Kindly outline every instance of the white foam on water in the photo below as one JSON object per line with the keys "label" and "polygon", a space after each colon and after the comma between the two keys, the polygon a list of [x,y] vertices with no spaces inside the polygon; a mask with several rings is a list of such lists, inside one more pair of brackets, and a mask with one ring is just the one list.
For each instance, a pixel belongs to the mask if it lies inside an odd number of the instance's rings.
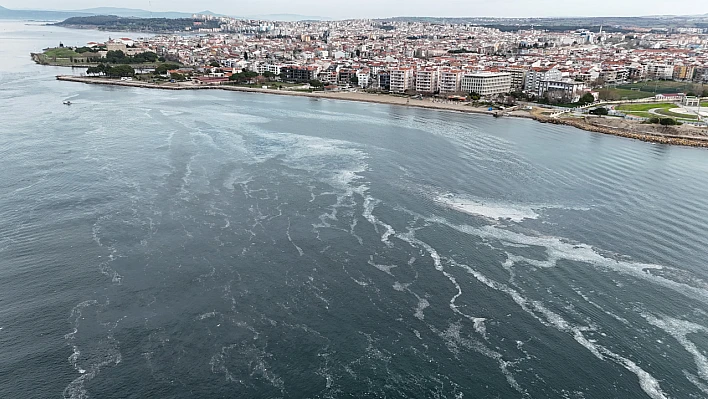
{"label": "white foam on water", "polygon": [[[410,283],[406,283],[404,284],[397,281],[393,285],[393,289],[400,292],[406,291],[411,284]],[[1,327],[0,329],[1,331]]]}
{"label": "white foam on water", "polygon": [[[456,300],[463,294],[461,287],[454,276],[445,270],[439,253],[429,244],[419,239],[415,235],[416,229],[410,229],[405,233],[397,234],[397,237],[415,247],[422,247],[430,255],[433,260],[435,269],[443,274],[453,285],[457,291],[455,295],[450,299],[449,304],[450,309],[455,313],[473,322],[476,331],[486,339],[487,339],[486,330],[483,323],[487,318],[472,316],[462,312],[456,304]],[[408,264],[412,264],[410,260]],[[413,257],[411,260],[414,261]]]}
{"label": "white foam on water", "polygon": [[418,300],[418,304],[416,308],[415,309],[414,316],[420,320],[424,320],[425,316],[424,315],[424,310],[430,306],[430,303],[424,298],[420,298],[419,296]]}
{"label": "white foam on water", "polygon": [[392,271],[393,269],[397,267],[397,265],[388,265],[378,264],[374,262],[373,255],[370,255],[370,260],[369,258],[368,264],[383,272],[384,272],[389,275],[393,276]]}
{"label": "white foam on water", "polygon": [[[489,225],[480,227],[450,223],[446,219],[438,217],[426,218],[427,221],[444,225],[460,232],[492,242],[497,241],[504,245],[508,243],[540,247],[545,248],[546,259],[542,260],[519,257],[512,258],[516,263],[522,261],[536,267],[543,268],[556,267],[559,260],[569,260],[615,271],[619,273],[632,276],[672,290],[680,294],[708,304],[708,290],[672,280],[660,275],[650,273],[651,270],[673,269],[663,265],[638,262],[617,258],[611,258],[602,254],[589,245],[582,243],[573,243],[560,237],[537,235],[528,235],[508,230],[501,227]],[[700,281],[702,286],[708,285],[704,282]]]}
{"label": "white foam on water", "polygon": [[467,214],[479,216],[494,220],[510,220],[516,222],[520,222],[527,219],[536,219],[540,216],[530,206],[521,206],[517,204],[508,204],[497,202],[487,202],[480,200],[476,200],[450,196],[452,195],[436,196],[435,201],[447,207]]}
{"label": "white foam on water", "polygon": [[539,301],[527,299],[517,291],[503,284],[490,279],[467,265],[457,264],[465,269],[480,282],[491,288],[506,294],[523,310],[542,324],[566,333],[572,336],[574,340],[589,351],[599,359],[604,360],[609,359],[620,365],[637,376],[639,384],[643,391],[653,399],[664,399],[668,398],[662,390],[658,381],[634,362],[586,338],[583,333],[590,330],[590,327],[573,325],[558,314],[547,308]]}
{"label": "white foam on water", "polygon": [[302,249],[298,245],[294,243],[291,237],[290,231],[291,225],[291,221],[289,217],[288,220],[288,226],[286,231],[286,235],[291,244],[295,247],[301,257],[305,254],[304,253]]}
{"label": "white foam on water", "polygon": [[388,247],[394,247],[389,238],[397,233],[396,232],[391,225],[389,225],[382,221],[373,214],[375,208],[381,201],[368,195],[365,196],[363,205],[364,211],[362,216],[373,225],[376,232],[380,234],[379,227],[382,227],[384,231],[381,236],[381,241]]}
{"label": "white foam on water", "polygon": [[459,322],[450,324],[446,330],[442,332],[432,328],[431,329],[439,335],[445,342],[449,350],[457,357],[460,352],[460,347],[472,350],[486,357],[496,361],[500,370],[505,377],[509,385],[524,397],[529,397],[528,393],[516,380],[509,367],[515,365],[518,361],[506,361],[500,353],[487,347],[481,342],[471,337],[465,337],[461,336],[462,326]]}
{"label": "white foam on water", "polygon": [[688,338],[689,334],[708,333],[708,328],[704,326],[695,323],[666,316],[658,317],[654,315],[646,313],[640,314],[652,325],[659,328],[667,333],[677,340],[685,350],[693,356],[695,364],[697,368],[698,376],[706,382],[708,382],[708,357],[704,354],[702,350],[697,347],[695,343]]}

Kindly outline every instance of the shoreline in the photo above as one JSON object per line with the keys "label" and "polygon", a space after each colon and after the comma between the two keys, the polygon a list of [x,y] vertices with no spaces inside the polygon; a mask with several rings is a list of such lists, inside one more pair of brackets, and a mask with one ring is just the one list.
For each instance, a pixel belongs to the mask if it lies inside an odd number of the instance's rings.
{"label": "shoreline", "polygon": [[481,114],[493,116],[501,114],[505,117],[532,119],[542,123],[547,123],[570,126],[587,131],[661,144],[708,148],[708,136],[686,135],[669,132],[663,133],[635,131],[618,127],[592,123],[592,119],[586,119],[553,118],[545,115],[522,110],[504,111],[490,111],[485,107],[473,107],[466,105],[450,103],[438,103],[399,97],[358,92],[300,92],[283,90],[233,86],[218,86],[170,83],[160,84],[130,81],[111,80],[104,78],[84,77],[68,75],[57,75],[56,80],[81,83],[166,90],[218,90],[292,96],[320,99],[329,99],[404,106],[444,111],[451,111],[475,114]]}

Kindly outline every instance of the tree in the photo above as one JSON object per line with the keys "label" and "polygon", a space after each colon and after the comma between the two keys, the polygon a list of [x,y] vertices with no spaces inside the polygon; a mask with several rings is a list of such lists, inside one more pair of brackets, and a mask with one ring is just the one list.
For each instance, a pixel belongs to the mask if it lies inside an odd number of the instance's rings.
{"label": "tree", "polygon": [[183,81],[185,80],[185,76],[181,74],[175,72],[175,73],[170,74],[171,79],[173,79],[176,81]]}
{"label": "tree", "polygon": [[659,122],[661,125],[666,126],[671,126],[678,125],[678,123],[675,119],[671,118],[661,118]]}
{"label": "tree", "polygon": [[359,84],[358,83],[358,77],[356,75],[352,75],[350,79],[350,82],[355,85]]}
{"label": "tree", "polygon": [[609,113],[608,109],[604,107],[598,107],[600,108],[596,108],[589,111],[590,114],[594,115],[598,115],[602,116],[610,114]]}
{"label": "tree", "polygon": [[470,95],[469,94],[471,100],[477,102],[475,101],[479,101],[481,99],[481,95],[480,94],[475,92],[471,92]]}
{"label": "tree", "polygon": [[220,63],[216,61],[212,61],[209,65],[212,67],[217,68],[221,67],[221,64]]}
{"label": "tree", "polygon": [[324,87],[324,85],[321,81],[317,80],[311,80],[307,83],[309,83],[309,85],[315,88],[320,88]]}
{"label": "tree", "polygon": [[165,64],[161,64],[156,67],[154,73],[157,75],[162,75],[166,74],[168,70],[174,70],[179,69],[179,65],[175,64],[163,63]]}
{"label": "tree", "polygon": [[110,77],[135,77],[135,70],[129,65],[121,64],[123,65],[117,65],[109,68],[106,74]]}
{"label": "tree", "polygon": [[275,74],[269,71],[265,71],[262,75],[264,77],[269,80],[271,80],[275,78],[276,76]]}
{"label": "tree", "polygon": [[579,103],[584,105],[593,103],[595,100],[594,96],[590,93],[585,93],[580,99]]}

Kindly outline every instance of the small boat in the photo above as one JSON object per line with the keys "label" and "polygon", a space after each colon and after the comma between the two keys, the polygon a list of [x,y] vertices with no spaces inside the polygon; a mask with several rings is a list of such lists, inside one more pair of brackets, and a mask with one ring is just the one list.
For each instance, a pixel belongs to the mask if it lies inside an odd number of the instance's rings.
{"label": "small boat", "polygon": [[70,105],[72,104],[71,101],[67,100],[62,103],[65,105]]}

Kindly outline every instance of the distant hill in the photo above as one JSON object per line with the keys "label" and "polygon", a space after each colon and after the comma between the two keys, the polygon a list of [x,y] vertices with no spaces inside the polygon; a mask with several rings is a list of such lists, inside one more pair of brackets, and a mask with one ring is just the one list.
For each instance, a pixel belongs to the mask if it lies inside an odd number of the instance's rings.
{"label": "distant hill", "polygon": [[[0,19],[42,20],[53,21],[62,21],[72,17],[85,17],[92,16],[109,15],[126,18],[165,18],[172,19],[191,18],[193,14],[219,16],[225,14],[218,14],[208,10],[193,13],[177,12],[170,11],[166,12],[155,12],[139,9],[112,7],[98,7],[85,9],[60,11],[52,10],[12,10],[0,6]],[[235,16],[235,18],[275,21],[324,21],[331,20],[331,18],[316,16],[310,16],[294,14],[264,14],[243,17],[239,16]]]}
{"label": "distant hill", "polygon": [[210,15],[220,15],[209,11],[204,11],[195,13],[173,12],[155,12],[139,9],[108,7],[101,7],[78,10],[57,11],[49,10],[12,10],[0,6],[0,19],[40,20],[55,21],[62,21],[72,17],[83,17],[101,15],[112,15],[120,17],[149,18],[167,18],[172,19],[187,18],[191,18],[193,14]]}
{"label": "distant hill", "polygon": [[113,15],[121,17],[128,17],[149,18],[153,17],[160,18],[186,18],[191,17],[192,14],[177,12],[154,12],[138,9],[121,8],[111,7],[96,7],[98,8],[93,8],[78,10],[75,12],[92,15]]}
{"label": "distant hill", "polygon": [[294,14],[267,14],[263,15],[252,15],[245,18],[257,20],[278,21],[325,21],[332,20],[331,18],[318,16],[310,16]]}
{"label": "distant hill", "polygon": [[13,10],[2,7],[0,7],[0,19],[34,20],[51,21],[57,21],[76,16],[87,16],[92,14],[70,11],[54,11],[32,10]]}

